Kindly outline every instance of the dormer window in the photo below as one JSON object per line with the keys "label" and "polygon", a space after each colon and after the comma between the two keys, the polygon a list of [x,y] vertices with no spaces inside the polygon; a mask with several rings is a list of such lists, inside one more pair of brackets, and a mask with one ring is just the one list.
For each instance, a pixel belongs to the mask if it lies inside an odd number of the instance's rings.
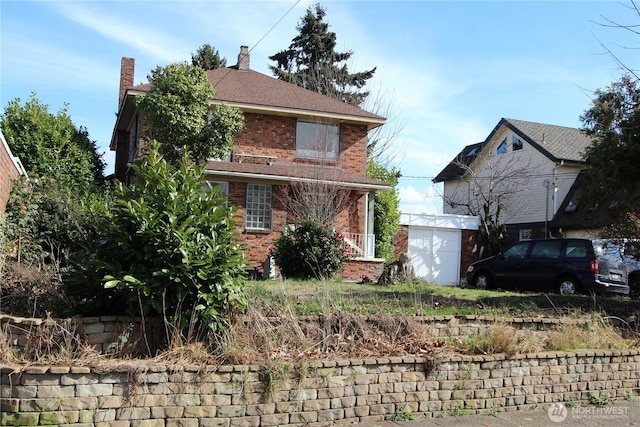
{"label": "dormer window", "polygon": [[505,138],[496,149],[496,154],[499,155],[505,154],[507,151],[507,139]]}
{"label": "dormer window", "polygon": [[339,126],[336,125],[297,121],[296,144],[296,157],[300,158],[316,160],[338,160],[339,152]]}

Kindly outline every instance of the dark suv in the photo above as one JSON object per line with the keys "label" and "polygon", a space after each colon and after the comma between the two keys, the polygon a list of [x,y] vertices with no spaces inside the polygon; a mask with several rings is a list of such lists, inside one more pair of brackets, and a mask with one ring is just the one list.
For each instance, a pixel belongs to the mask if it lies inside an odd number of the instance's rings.
{"label": "dark suv", "polygon": [[466,274],[467,283],[478,288],[514,288],[522,290],[553,291],[562,294],[574,294],[578,292],[605,292],[629,295],[626,267],[623,261],[594,250],[594,242],[586,239],[566,238],[562,239],[545,239],[520,241],[496,256],[476,261],[468,267]]}

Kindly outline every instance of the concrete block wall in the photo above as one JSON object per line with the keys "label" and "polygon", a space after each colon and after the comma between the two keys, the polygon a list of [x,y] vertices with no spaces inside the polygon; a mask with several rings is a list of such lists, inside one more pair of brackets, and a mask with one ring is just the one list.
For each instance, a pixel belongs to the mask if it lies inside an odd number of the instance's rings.
{"label": "concrete block wall", "polygon": [[393,419],[398,412],[411,412],[417,417],[436,417],[454,413],[477,414],[535,408],[556,402],[583,401],[593,397],[615,399],[638,393],[640,386],[640,349],[540,353],[510,356],[503,355],[412,357],[394,357],[310,362],[305,369],[286,369],[282,366],[233,365],[219,366],[172,366],[135,364],[113,365],[112,369],[71,366],[0,367],[0,425],[44,425],[137,427],[142,426],[243,426],[323,426]]}

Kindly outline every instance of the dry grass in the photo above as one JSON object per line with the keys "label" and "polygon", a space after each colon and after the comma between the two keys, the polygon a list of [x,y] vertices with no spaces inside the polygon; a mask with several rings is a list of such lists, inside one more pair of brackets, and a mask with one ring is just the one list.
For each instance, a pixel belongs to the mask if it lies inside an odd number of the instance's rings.
{"label": "dry grass", "polygon": [[[435,362],[448,353],[494,354],[499,353],[509,354],[556,350],[632,347],[639,344],[637,332],[626,338],[599,314],[592,314],[587,323],[565,325],[545,335],[517,331],[505,323],[498,323],[484,332],[466,339],[452,339],[432,336],[433,325],[421,321],[415,314],[420,312],[417,307],[436,307],[435,300],[415,285],[406,292],[398,290],[404,288],[387,289],[384,298],[367,291],[367,287],[352,288],[348,285],[339,283],[333,287],[319,282],[306,285],[296,283],[292,285],[293,291],[287,293],[288,283],[281,283],[271,290],[258,285],[252,292],[249,312],[237,318],[228,330],[199,339],[191,339],[167,333],[167,325],[160,319],[145,319],[145,328],[136,327],[118,333],[124,338],[110,354],[100,355],[83,340],[83,332],[73,319],[57,323],[46,322],[40,327],[33,327],[23,354],[16,355],[9,344],[11,338],[6,331],[0,331],[0,362],[23,365],[34,364],[78,364],[96,366],[162,363],[180,365],[257,364],[263,366],[267,376],[277,379],[276,373],[288,366],[298,367],[315,360],[419,355]],[[468,290],[446,289],[447,295]],[[585,317],[577,311],[566,318]],[[473,302],[464,307],[474,306]]]}
{"label": "dry grass", "polygon": [[357,358],[414,354],[430,354],[443,347],[442,343],[427,336],[425,326],[412,317],[385,315],[369,316],[345,313],[340,311],[324,315],[301,318],[290,313],[276,318],[268,318],[258,311],[251,311],[239,322],[231,327],[218,342],[221,359],[228,363],[255,363],[262,364],[277,360],[297,361],[332,358],[332,359],[353,357]]}
{"label": "dry grass", "polygon": [[596,315],[592,315],[589,322],[585,325],[568,324],[560,326],[547,334],[545,345],[546,350],[555,350],[560,351],[580,349],[605,349],[626,348],[633,347],[638,345],[638,335],[634,338],[625,338],[606,320],[602,316]]}

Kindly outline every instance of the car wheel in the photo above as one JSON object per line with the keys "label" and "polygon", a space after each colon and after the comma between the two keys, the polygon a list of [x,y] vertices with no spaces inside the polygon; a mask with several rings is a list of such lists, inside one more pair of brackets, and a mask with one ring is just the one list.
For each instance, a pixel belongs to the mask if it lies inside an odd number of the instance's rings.
{"label": "car wheel", "polygon": [[489,289],[491,286],[491,278],[488,273],[483,271],[479,273],[475,276],[474,283],[475,288],[480,289]]}
{"label": "car wheel", "polygon": [[558,293],[562,295],[575,295],[578,291],[578,284],[576,279],[567,276],[562,278],[558,281],[557,288]]}

